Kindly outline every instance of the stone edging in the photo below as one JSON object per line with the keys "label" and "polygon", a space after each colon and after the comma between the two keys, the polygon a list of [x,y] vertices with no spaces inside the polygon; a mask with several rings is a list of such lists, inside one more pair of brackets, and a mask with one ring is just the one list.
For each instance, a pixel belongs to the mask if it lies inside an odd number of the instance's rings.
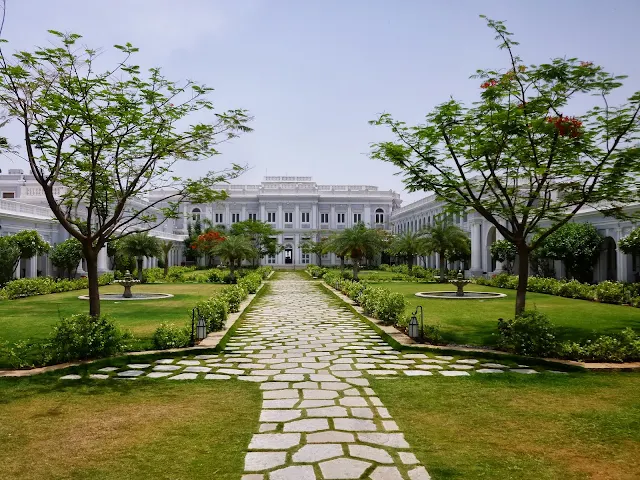
{"label": "stone edging", "polygon": [[[379,320],[365,314],[363,308],[354,304],[351,299],[323,281],[321,285],[331,292],[350,307],[392,340],[398,344],[400,348],[406,348],[417,349],[455,351],[463,353],[486,353],[494,355],[514,355],[507,352],[484,348],[480,348],[466,347],[454,345],[442,345],[421,344],[416,342],[407,335],[392,326],[385,325]],[[596,371],[619,371],[640,370],[640,362],[612,363],[591,363],[551,358],[545,358],[531,357],[547,362],[554,363]]]}
{"label": "stone edging", "polygon": [[[141,355],[150,355],[164,353],[175,353],[202,350],[210,350],[215,348],[228,332],[256,297],[261,290],[265,285],[265,281],[263,281],[255,294],[251,294],[240,304],[238,312],[230,314],[223,330],[210,333],[205,340],[196,346],[180,348],[160,350],[152,350],[132,352],[127,352],[117,356],[83,361],[71,362],[29,369],[9,370],[0,370],[0,377],[26,377],[63,369],[76,366],[102,361],[106,358],[114,358]],[[274,272],[273,270],[266,280],[270,279]],[[212,338],[208,343],[209,338]]]}

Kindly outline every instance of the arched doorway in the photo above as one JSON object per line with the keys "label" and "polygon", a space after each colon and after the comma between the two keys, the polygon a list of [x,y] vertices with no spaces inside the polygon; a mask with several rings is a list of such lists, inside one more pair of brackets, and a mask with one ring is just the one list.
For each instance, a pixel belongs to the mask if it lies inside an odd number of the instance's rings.
{"label": "arched doorway", "polygon": [[288,244],[285,244],[284,252],[284,256],[285,264],[292,264],[293,262],[293,247],[290,243],[286,243]]}
{"label": "arched doorway", "polygon": [[486,243],[485,242],[486,248],[486,252],[487,266],[486,270],[488,273],[496,270],[496,260],[491,253],[491,246],[496,240],[496,230],[495,226],[491,226],[488,230],[487,234]]}
{"label": "arched doorway", "polygon": [[616,250],[617,248],[615,240],[611,237],[606,237],[603,242],[600,251],[600,256],[599,256],[596,268],[598,281],[610,280],[613,281],[617,280],[617,267]]}

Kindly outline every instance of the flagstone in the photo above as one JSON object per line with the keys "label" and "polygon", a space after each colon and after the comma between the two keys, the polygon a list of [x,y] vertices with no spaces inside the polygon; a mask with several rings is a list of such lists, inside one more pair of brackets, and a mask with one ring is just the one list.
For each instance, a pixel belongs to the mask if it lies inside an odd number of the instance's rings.
{"label": "flagstone", "polygon": [[285,464],[286,458],[286,452],[248,452],[245,457],[245,471],[261,471],[270,469]]}
{"label": "flagstone", "polygon": [[431,478],[424,467],[420,466],[408,472],[410,480],[431,480]]}
{"label": "flagstone", "polygon": [[351,443],[355,442],[355,438],[353,433],[342,432],[336,431],[327,431],[325,432],[311,433],[306,436],[307,441],[309,444],[314,443]]}
{"label": "flagstone", "polygon": [[197,373],[180,373],[182,374],[178,374],[168,378],[171,380],[192,380],[197,379],[198,375]]}
{"label": "flagstone", "polygon": [[145,374],[145,372],[141,370],[127,370],[122,372],[118,372],[117,375],[121,377],[137,377]]}
{"label": "flagstone", "polygon": [[314,432],[328,429],[329,427],[328,422],[326,418],[315,418],[309,419],[295,420],[285,424],[283,430],[285,432]]}
{"label": "flagstone", "polygon": [[184,367],[183,366],[175,365],[157,365],[152,369],[155,371],[164,371],[169,372],[179,370]]}
{"label": "flagstone", "polygon": [[249,444],[249,450],[286,450],[292,447],[300,444],[301,437],[300,433],[284,433],[268,434],[254,434]]}
{"label": "flagstone", "polygon": [[99,372],[113,372],[118,370],[118,367],[104,367],[97,370]]}
{"label": "flagstone", "polygon": [[206,374],[204,378],[206,380],[227,380],[231,378],[229,375],[213,374]]}
{"label": "flagstone", "polygon": [[315,444],[309,444],[304,446],[292,456],[292,461],[298,463],[313,463],[332,458],[338,457],[343,455],[343,450],[342,445],[333,443],[321,444],[323,443],[317,443]]}
{"label": "flagstone", "polygon": [[338,430],[351,431],[357,432],[366,431],[374,431],[377,429],[375,423],[371,420],[362,419],[344,418],[336,418],[334,421],[335,428]]}
{"label": "flagstone", "polygon": [[411,465],[419,463],[419,462],[416,457],[412,452],[398,452],[398,454],[402,463],[406,465]]}
{"label": "flagstone", "polygon": [[108,379],[111,377],[107,374],[91,374],[88,376],[92,379],[96,379],[101,380]]}
{"label": "flagstone", "polygon": [[146,378],[163,378],[168,376],[172,374],[171,372],[162,372],[155,371],[148,373],[146,376]]}
{"label": "flagstone", "polygon": [[439,373],[444,376],[450,377],[457,376],[469,376],[469,373],[465,371],[459,371],[443,370],[438,372]]}
{"label": "flagstone", "polygon": [[360,478],[365,471],[371,464],[367,462],[353,459],[343,458],[334,459],[319,463],[322,474],[326,480],[356,479]]}
{"label": "flagstone", "polygon": [[409,445],[404,438],[403,433],[357,433],[358,440],[365,443],[368,443],[397,448],[409,448]]}
{"label": "flagstone", "polygon": [[312,466],[290,466],[282,469],[276,470],[271,472],[269,476],[269,480],[316,480],[316,476],[314,470]]}

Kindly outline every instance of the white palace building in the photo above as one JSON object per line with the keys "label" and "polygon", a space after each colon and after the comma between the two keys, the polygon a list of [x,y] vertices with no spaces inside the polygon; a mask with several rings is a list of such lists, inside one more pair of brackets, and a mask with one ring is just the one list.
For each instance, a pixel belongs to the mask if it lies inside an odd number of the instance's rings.
{"label": "white palace building", "polygon": [[[316,261],[298,247],[307,239],[316,239],[320,232],[339,231],[361,222],[372,228],[379,228],[394,232],[415,231],[434,222],[436,217],[442,213],[444,205],[432,195],[402,207],[399,193],[365,185],[318,185],[309,177],[273,177],[269,176],[259,185],[222,185],[218,188],[228,193],[227,200],[208,204],[183,204],[181,219],[170,219],[149,234],[161,239],[174,241],[174,247],[170,254],[170,265],[179,265],[184,261],[182,240],[186,237],[188,224],[198,219],[229,226],[236,222],[251,219],[267,222],[281,232],[278,239],[285,249],[278,256],[262,258],[263,263],[279,267],[302,266]],[[22,230],[35,229],[49,243],[54,245],[67,239],[69,235],[53,217],[40,187],[32,176],[20,170],[9,170],[8,174],[0,174],[0,235],[10,235]],[[617,242],[631,231],[633,224],[603,217],[596,211],[586,209],[576,216],[575,222],[589,222],[597,227],[606,240],[597,266],[594,280],[635,281],[640,274],[640,259],[633,259],[617,249]],[[472,253],[469,275],[480,275],[501,272],[501,265],[492,258],[489,251],[490,244],[500,237],[494,227],[476,213],[454,217],[454,222],[471,235]],[[53,270],[47,256],[22,261],[15,274],[20,277],[29,277],[52,274]],[[108,271],[111,263],[104,248],[99,257],[99,271]],[[430,267],[439,267],[437,258],[432,256],[422,260]],[[323,265],[340,263],[332,254],[323,257]],[[146,266],[156,266],[157,259],[146,259]],[[556,265],[556,272],[561,276],[561,265]],[[640,205],[629,206],[638,209]],[[148,200],[153,201],[153,193]]]}

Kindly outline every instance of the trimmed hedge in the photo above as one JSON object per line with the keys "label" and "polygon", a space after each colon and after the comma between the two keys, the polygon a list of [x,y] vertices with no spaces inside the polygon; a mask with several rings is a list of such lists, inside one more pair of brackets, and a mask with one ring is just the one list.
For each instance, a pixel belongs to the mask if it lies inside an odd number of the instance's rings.
{"label": "trimmed hedge", "polygon": [[[560,296],[570,298],[622,305],[626,304],[640,308],[640,284],[604,281],[594,285],[582,283],[575,280],[570,280],[531,276],[528,280],[527,291]],[[491,286],[499,288],[517,289],[518,276],[503,273],[488,279],[481,277],[474,278],[476,284]]]}
{"label": "trimmed hedge", "polygon": [[[39,277],[35,278],[27,278],[14,280],[6,284],[4,288],[0,290],[0,298],[4,298],[12,300],[26,297],[86,289],[88,288],[88,278],[82,278],[70,280],[64,279],[54,279],[50,277]],[[114,278],[113,274],[108,273],[100,276],[98,281],[100,286],[107,285],[113,282]]]}

